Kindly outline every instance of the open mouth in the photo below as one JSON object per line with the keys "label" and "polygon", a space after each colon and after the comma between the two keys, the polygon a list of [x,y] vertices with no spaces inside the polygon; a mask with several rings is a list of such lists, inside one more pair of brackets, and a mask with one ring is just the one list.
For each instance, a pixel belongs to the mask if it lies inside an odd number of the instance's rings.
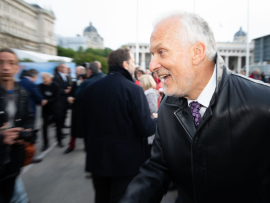
{"label": "open mouth", "polygon": [[171,75],[169,74],[165,75],[160,75],[159,77],[164,84],[166,84],[171,77]]}

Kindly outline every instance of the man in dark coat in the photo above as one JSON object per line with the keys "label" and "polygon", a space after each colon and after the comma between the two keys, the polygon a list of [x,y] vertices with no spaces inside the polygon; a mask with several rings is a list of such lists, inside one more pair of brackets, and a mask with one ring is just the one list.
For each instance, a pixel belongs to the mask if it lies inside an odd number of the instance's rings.
{"label": "man in dark coat", "polygon": [[94,61],[94,63],[96,63],[99,69],[99,71],[103,76],[104,78],[105,75],[102,70],[101,71],[102,66],[101,62],[97,61]]}
{"label": "man in dark coat", "polygon": [[131,74],[135,71],[134,58],[128,49],[119,49],[110,53],[108,60],[109,66],[109,71],[108,75],[87,86],[84,92],[84,96],[82,102],[83,114],[82,118],[84,137],[85,137],[87,154],[86,163],[86,171],[91,171],[93,175],[93,181],[96,193],[95,198],[95,203],[106,202],[116,203],[121,199],[128,185],[132,179],[139,171],[139,169],[146,159],[147,153],[147,137],[152,135],[155,131],[156,125],[156,119],[151,119],[149,107],[142,88],[134,84]]}
{"label": "man in dark coat", "polygon": [[34,69],[29,69],[31,70],[26,70],[23,77],[21,79],[19,83],[19,85],[23,87],[28,91],[30,98],[30,105],[33,112],[36,113],[36,105],[43,105],[48,101],[44,100],[43,101],[43,97],[39,90],[38,86],[34,83],[37,79],[38,71],[37,71]]}
{"label": "man in dark coat", "polygon": [[270,86],[265,84],[232,72],[225,65],[222,57],[218,55],[213,34],[207,22],[197,15],[181,12],[168,15],[157,23],[152,33],[150,41],[150,50],[153,56],[150,66],[150,70],[157,73],[163,82],[166,96],[163,100],[159,110],[158,125],[150,159],[141,167],[139,175],[131,182],[121,203],[147,203],[151,194],[155,194],[157,186],[161,184],[166,184],[166,180],[173,179],[177,185],[179,197],[177,202],[186,203],[237,203],[241,202],[254,203],[270,202],[270,162],[269,158],[270,150],[269,122],[270,116]]}
{"label": "man in dark coat", "polygon": [[75,97],[77,101],[82,101],[84,93],[85,90],[87,86],[88,86],[97,80],[103,77],[105,75],[101,72],[100,72],[98,67],[96,63],[92,61],[86,69],[86,75],[88,79],[83,82],[77,89],[75,93]]}
{"label": "man in dark coat", "polygon": [[29,130],[33,129],[34,121],[34,115],[29,106],[29,99],[27,91],[16,82],[13,77],[18,72],[18,60],[14,52],[9,49],[5,48],[0,50],[0,124],[1,128],[0,133],[0,203],[9,203],[13,193],[15,181],[20,172],[20,169],[23,165],[25,156],[24,147],[24,141],[20,140],[16,140],[18,137],[20,132],[25,129]]}
{"label": "man in dark coat", "polygon": [[59,148],[60,147],[62,146],[62,132],[61,128],[62,126],[61,120],[62,122],[59,112],[60,107],[59,94],[59,87],[56,83],[52,82],[53,78],[53,75],[49,73],[42,73],[42,77],[43,83],[40,84],[39,87],[41,94],[43,95],[47,102],[42,108],[43,125],[42,130],[43,128],[43,144],[42,151],[44,151],[49,147],[48,132],[48,125],[54,122],[56,126],[56,136]]}
{"label": "man in dark coat", "polygon": [[80,138],[82,137],[80,128],[81,124],[80,121],[80,117],[81,103],[77,100],[76,99],[75,94],[78,88],[84,80],[83,79],[85,75],[85,69],[83,66],[79,66],[77,67],[76,68],[76,74],[77,80],[73,82],[72,89],[69,95],[68,100],[68,101],[72,106],[71,127],[71,133],[70,140],[68,148],[64,151],[65,154],[69,153],[73,151],[75,147],[75,144],[76,138]]}
{"label": "man in dark coat", "polygon": [[69,81],[67,75],[67,68],[65,64],[63,63],[58,66],[53,79],[53,82],[57,83],[59,87],[60,101],[60,107],[61,111],[60,115],[62,119],[61,122],[62,127],[64,127],[64,125],[68,108],[69,106],[67,99],[70,92],[72,88],[71,87],[69,84]]}

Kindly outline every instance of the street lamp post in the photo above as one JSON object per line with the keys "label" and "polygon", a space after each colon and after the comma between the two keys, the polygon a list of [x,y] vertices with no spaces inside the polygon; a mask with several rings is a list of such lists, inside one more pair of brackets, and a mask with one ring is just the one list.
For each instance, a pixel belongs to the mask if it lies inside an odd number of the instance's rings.
{"label": "street lamp post", "polygon": [[135,62],[136,60],[136,66],[139,66],[139,51],[138,36],[138,8],[139,10],[138,5],[138,1],[140,0],[137,0],[137,14],[136,18],[137,16],[136,29],[136,57]]}
{"label": "street lamp post", "polygon": [[247,28],[246,43],[246,75],[248,78],[249,74],[249,0],[247,0]]}

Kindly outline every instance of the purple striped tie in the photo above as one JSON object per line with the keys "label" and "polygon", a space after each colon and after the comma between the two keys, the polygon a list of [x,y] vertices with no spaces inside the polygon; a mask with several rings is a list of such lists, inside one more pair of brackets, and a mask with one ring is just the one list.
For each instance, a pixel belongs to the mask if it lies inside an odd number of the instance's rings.
{"label": "purple striped tie", "polygon": [[190,106],[191,111],[196,128],[199,124],[201,120],[201,115],[199,111],[200,111],[201,106],[199,102],[194,101],[189,104]]}

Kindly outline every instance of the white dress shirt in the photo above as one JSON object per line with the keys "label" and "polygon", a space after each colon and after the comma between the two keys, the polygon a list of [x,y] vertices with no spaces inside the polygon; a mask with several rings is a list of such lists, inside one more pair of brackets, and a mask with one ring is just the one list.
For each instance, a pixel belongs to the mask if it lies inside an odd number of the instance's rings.
{"label": "white dress shirt", "polygon": [[67,82],[67,78],[66,74],[62,73],[63,72],[58,72],[64,81]]}
{"label": "white dress shirt", "polygon": [[200,103],[201,104],[200,113],[202,118],[206,110],[209,106],[210,102],[215,90],[216,86],[216,65],[213,72],[211,78],[208,83],[199,96],[196,100],[188,100],[188,105],[190,108],[190,103],[194,101],[196,101]]}

